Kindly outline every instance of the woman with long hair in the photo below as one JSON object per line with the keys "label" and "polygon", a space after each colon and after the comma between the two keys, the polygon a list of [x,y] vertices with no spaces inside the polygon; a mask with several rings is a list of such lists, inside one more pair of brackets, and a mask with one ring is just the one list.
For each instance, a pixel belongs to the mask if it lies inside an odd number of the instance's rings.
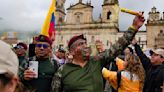
{"label": "woman with long hair", "polygon": [[[133,54],[128,54],[128,56],[127,54],[125,58],[124,67],[125,68],[122,72],[121,70],[121,77],[120,81],[121,80],[120,84],[116,84],[118,83],[117,78],[117,74],[119,74],[115,71],[112,71],[108,70],[105,68],[103,68],[102,73],[104,78],[119,92],[141,92],[143,87],[144,82],[144,78],[145,74],[144,75],[144,70],[140,61],[139,57]],[[119,88],[118,87],[117,89],[118,85],[120,85]]]}

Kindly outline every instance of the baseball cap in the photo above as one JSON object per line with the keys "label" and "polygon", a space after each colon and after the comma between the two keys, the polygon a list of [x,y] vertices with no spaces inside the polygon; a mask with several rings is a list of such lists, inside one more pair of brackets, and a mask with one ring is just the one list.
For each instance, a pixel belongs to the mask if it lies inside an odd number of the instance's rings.
{"label": "baseball cap", "polygon": [[0,57],[0,74],[7,73],[9,72],[12,73],[17,76],[18,72],[18,65],[19,67],[18,59],[15,53],[12,51],[11,46],[4,42],[0,40],[0,52],[1,50]]}
{"label": "baseball cap", "polygon": [[160,55],[164,58],[164,49],[158,49],[154,50],[151,50],[150,52],[151,56],[153,53]]}
{"label": "baseball cap", "polygon": [[16,49],[19,48],[17,49],[22,48],[26,50],[27,50],[27,45],[25,43],[21,42],[20,42],[14,47]]}
{"label": "baseball cap", "polygon": [[66,52],[64,48],[61,47],[57,50],[60,52],[65,53]]}

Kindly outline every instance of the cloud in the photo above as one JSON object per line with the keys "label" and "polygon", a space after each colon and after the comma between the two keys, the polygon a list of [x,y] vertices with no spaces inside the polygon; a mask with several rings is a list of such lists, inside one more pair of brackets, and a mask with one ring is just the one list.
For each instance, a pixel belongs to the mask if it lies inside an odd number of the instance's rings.
{"label": "cloud", "polygon": [[1,3],[0,8],[2,18],[3,16],[3,21],[0,21],[1,24],[3,24],[2,29],[6,29],[23,30],[28,30],[26,31],[33,30],[37,30],[41,29],[41,27],[43,23],[49,7],[51,2],[50,0],[46,2],[45,1],[45,0],[14,0],[1,0],[0,3]]}
{"label": "cloud", "polygon": [[2,16],[1,18],[0,16],[0,20],[3,20]]}

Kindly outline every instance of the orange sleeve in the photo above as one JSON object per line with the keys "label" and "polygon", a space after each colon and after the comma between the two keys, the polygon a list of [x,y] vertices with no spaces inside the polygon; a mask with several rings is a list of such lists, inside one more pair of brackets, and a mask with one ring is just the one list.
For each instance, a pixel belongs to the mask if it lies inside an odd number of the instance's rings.
{"label": "orange sleeve", "polygon": [[117,57],[116,60],[116,65],[118,66],[118,70],[124,70],[125,69],[124,66],[124,61],[121,59]]}
{"label": "orange sleeve", "polygon": [[117,73],[118,72],[107,70],[109,69],[103,68],[102,70],[102,74],[103,76],[112,86],[113,87],[116,89],[117,83],[117,75],[116,77]]}

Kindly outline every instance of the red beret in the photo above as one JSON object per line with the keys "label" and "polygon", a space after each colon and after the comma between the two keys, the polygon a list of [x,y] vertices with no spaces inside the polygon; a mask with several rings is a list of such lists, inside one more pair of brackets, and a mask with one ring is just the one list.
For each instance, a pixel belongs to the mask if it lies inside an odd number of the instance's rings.
{"label": "red beret", "polygon": [[36,37],[36,41],[39,42],[46,42],[50,44],[51,46],[52,44],[52,42],[50,38],[46,36],[42,35],[38,35],[40,36]]}
{"label": "red beret", "polygon": [[27,49],[27,45],[25,43],[21,42],[19,42],[16,46],[16,48],[20,46],[22,46],[26,51]]}
{"label": "red beret", "polygon": [[86,39],[86,37],[85,39],[83,34],[80,35],[74,36],[69,40],[68,45],[69,50],[71,46],[75,41],[77,41],[79,39],[87,40]]}

